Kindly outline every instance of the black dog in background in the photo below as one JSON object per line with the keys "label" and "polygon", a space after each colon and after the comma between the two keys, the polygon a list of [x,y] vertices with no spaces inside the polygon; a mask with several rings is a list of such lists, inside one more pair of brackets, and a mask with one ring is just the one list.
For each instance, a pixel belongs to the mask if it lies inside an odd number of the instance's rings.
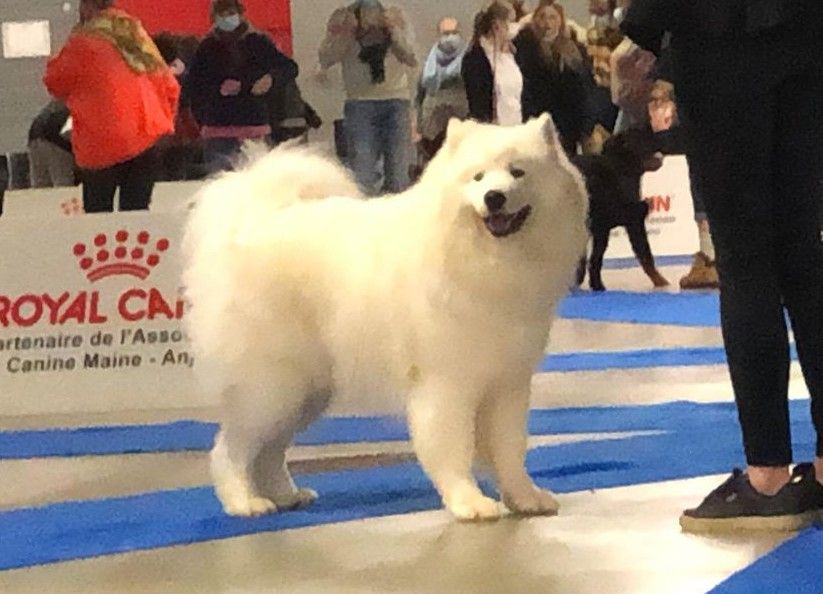
{"label": "black dog in background", "polygon": [[[612,137],[605,143],[601,155],[573,156],[572,161],[582,173],[590,196],[589,227],[593,242],[592,253],[588,259],[589,287],[595,291],[605,291],[601,276],[604,254],[607,248],[611,229],[622,226],[626,229],[632,248],[644,271],[658,288],[668,286],[668,281],[657,271],[644,224],[650,206],[641,199],[641,179],[644,173],[658,170],[663,164],[658,140],[650,128],[628,130]],[[581,260],[577,275],[577,286],[581,285],[585,277],[587,259],[585,255]]]}

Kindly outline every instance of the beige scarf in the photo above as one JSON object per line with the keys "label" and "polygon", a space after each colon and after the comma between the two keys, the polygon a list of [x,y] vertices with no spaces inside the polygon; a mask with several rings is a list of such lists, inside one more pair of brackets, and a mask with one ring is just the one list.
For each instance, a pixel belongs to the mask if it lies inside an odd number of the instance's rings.
{"label": "beige scarf", "polygon": [[79,33],[102,38],[111,43],[119,52],[127,64],[134,72],[143,74],[157,71],[167,66],[155,44],[138,20],[119,10],[108,9],[79,27]]}

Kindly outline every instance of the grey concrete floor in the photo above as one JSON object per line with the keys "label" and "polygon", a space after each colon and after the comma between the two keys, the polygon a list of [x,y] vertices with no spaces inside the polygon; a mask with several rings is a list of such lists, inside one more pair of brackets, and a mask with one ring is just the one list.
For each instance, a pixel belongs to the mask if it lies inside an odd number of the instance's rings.
{"label": "grey concrete floor", "polygon": [[[439,511],[308,528],[4,572],[0,572],[0,592],[95,593],[127,592],[302,593],[562,593],[703,593],[781,542],[785,535],[765,535],[755,538],[713,539],[681,534],[676,521],[681,510],[698,502],[721,478],[707,478],[562,495],[560,517],[519,521],[511,518],[489,525],[460,525]],[[0,510],[61,501],[105,497],[204,484],[208,481],[206,457],[202,452],[0,462]],[[683,399],[705,402],[732,400],[728,376],[723,366],[549,374],[534,377],[534,407],[656,403]],[[720,330],[560,321],[554,328],[548,352],[597,351],[721,345]],[[0,418],[1,429],[66,426],[72,424],[151,423],[181,419],[215,420],[215,409],[126,410],[81,417],[72,414]],[[386,464],[412,455],[409,443],[395,442],[294,449],[290,459],[305,471],[367,463]],[[611,288],[647,291],[647,279],[635,269],[605,272]],[[564,441],[610,437],[605,435],[574,435],[533,438],[531,447]],[[792,369],[792,395],[807,395],[796,367]],[[686,269],[666,268],[666,275],[674,282]]]}

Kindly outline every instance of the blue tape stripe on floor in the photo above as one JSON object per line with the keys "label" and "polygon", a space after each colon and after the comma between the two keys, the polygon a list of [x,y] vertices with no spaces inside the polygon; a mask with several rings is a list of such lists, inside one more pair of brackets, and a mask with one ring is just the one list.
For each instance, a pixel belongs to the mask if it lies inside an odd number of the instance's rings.
{"label": "blue tape stripe on floor", "polygon": [[[682,266],[691,265],[694,259],[694,255],[675,255],[673,256],[655,256],[655,262],[658,267],[677,266]],[[608,258],[604,260],[603,268],[612,270],[617,269],[624,269],[639,268],[640,266],[636,258],[632,257],[626,257],[624,258]]]}
{"label": "blue tape stripe on floor", "polygon": [[[225,517],[208,486],[113,499],[63,503],[39,508],[0,512],[0,570],[233,537],[243,535],[433,509],[440,507],[437,495],[417,464],[404,464],[399,466],[326,473],[298,478],[298,484],[316,489],[321,495],[317,503],[307,509],[255,519],[241,519]],[[743,459],[738,430],[733,418],[717,422],[708,422],[698,429],[617,440],[583,442],[540,448],[530,451],[526,465],[538,484],[561,493],[695,477],[726,472]],[[795,451],[802,459],[813,456],[815,437],[809,420],[794,427]]]}
{"label": "blue tape stripe on floor", "polygon": [[[724,347],[692,347],[690,348],[654,349],[606,352],[555,353],[545,357],[539,368],[539,372],[560,372],[599,371],[621,369],[646,369],[668,367],[684,367],[718,365],[727,363]],[[790,354],[792,360],[798,360],[795,346],[791,345]]]}
{"label": "blue tape stripe on floor", "polygon": [[[192,421],[164,424],[0,432],[0,459],[18,459],[191,451],[207,451],[212,447],[217,424]],[[536,435],[560,433],[613,432],[644,430],[670,430],[710,412],[732,418],[736,415],[733,403],[702,404],[673,403],[652,407],[644,406],[573,408],[531,411],[530,432]],[[349,443],[368,443],[388,441],[406,441],[409,437],[403,420],[391,417],[323,417],[296,438],[296,445],[323,445]],[[807,401],[792,401],[790,406],[799,414],[802,407],[808,408]]]}
{"label": "blue tape stripe on floor", "polygon": [[574,293],[561,302],[558,312],[559,318],[609,322],[698,327],[720,327],[719,304],[719,296],[717,292],[668,293],[640,293],[617,291],[609,291],[598,293],[580,291]]}
{"label": "blue tape stripe on floor", "polygon": [[823,553],[823,527],[815,527],[803,532],[794,538],[786,542],[745,569],[735,574],[711,591],[711,594],[767,594],[784,593],[811,594],[823,592],[823,563],[820,558]]}

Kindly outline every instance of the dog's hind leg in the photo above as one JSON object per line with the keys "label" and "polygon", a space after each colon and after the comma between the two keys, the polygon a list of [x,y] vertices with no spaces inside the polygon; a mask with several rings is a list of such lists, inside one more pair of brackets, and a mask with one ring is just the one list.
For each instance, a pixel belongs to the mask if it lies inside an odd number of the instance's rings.
{"label": "dog's hind leg", "polygon": [[476,403],[467,398],[465,382],[430,379],[413,390],[408,407],[409,424],[415,450],[419,461],[439,492],[447,509],[459,520],[486,520],[497,519],[501,513],[498,502],[485,496],[480,490],[472,473],[475,448],[475,428],[477,409]]}
{"label": "dog's hind leg", "polygon": [[593,243],[591,256],[589,260],[589,286],[594,291],[605,291],[606,289],[602,281],[601,275],[604,257],[609,241],[610,230],[606,227],[592,227],[592,234]]}
{"label": "dog's hind leg", "polygon": [[326,408],[330,399],[330,392],[319,392],[306,399],[299,412],[299,421],[295,424],[283,424],[279,425],[283,432],[271,435],[270,439],[259,453],[254,465],[254,481],[260,494],[274,502],[280,511],[303,507],[313,502],[317,497],[317,493],[310,489],[298,488],[293,481],[286,462],[286,453],[293,440],[295,433],[305,428],[321,415]]}
{"label": "dog's hind leg", "polygon": [[528,475],[525,468],[528,435],[527,424],[529,405],[530,388],[528,384],[518,389],[497,393],[490,396],[479,409],[477,447],[491,463],[494,470],[498,488],[507,507],[514,512],[526,515],[556,515],[560,505],[549,491],[539,488]]}
{"label": "dog's hind leg", "polygon": [[[272,493],[262,493],[256,479],[257,462],[262,453],[273,454],[272,444],[285,455],[285,450],[297,430],[307,392],[308,382],[292,369],[281,367],[276,373],[232,386],[226,395],[225,409],[220,431],[211,454],[211,470],[215,491],[228,515],[255,516],[277,511],[277,504],[271,497]],[[279,463],[279,492],[285,494],[285,486],[293,484],[284,463]],[[295,501],[284,501],[288,507],[294,507]]]}
{"label": "dog's hind leg", "polygon": [[630,223],[625,227],[633,250],[639,263],[641,264],[643,270],[652,281],[655,287],[660,288],[665,287],[669,285],[668,281],[663,277],[657,269],[654,260],[648,240],[644,219],[641,218]]}

